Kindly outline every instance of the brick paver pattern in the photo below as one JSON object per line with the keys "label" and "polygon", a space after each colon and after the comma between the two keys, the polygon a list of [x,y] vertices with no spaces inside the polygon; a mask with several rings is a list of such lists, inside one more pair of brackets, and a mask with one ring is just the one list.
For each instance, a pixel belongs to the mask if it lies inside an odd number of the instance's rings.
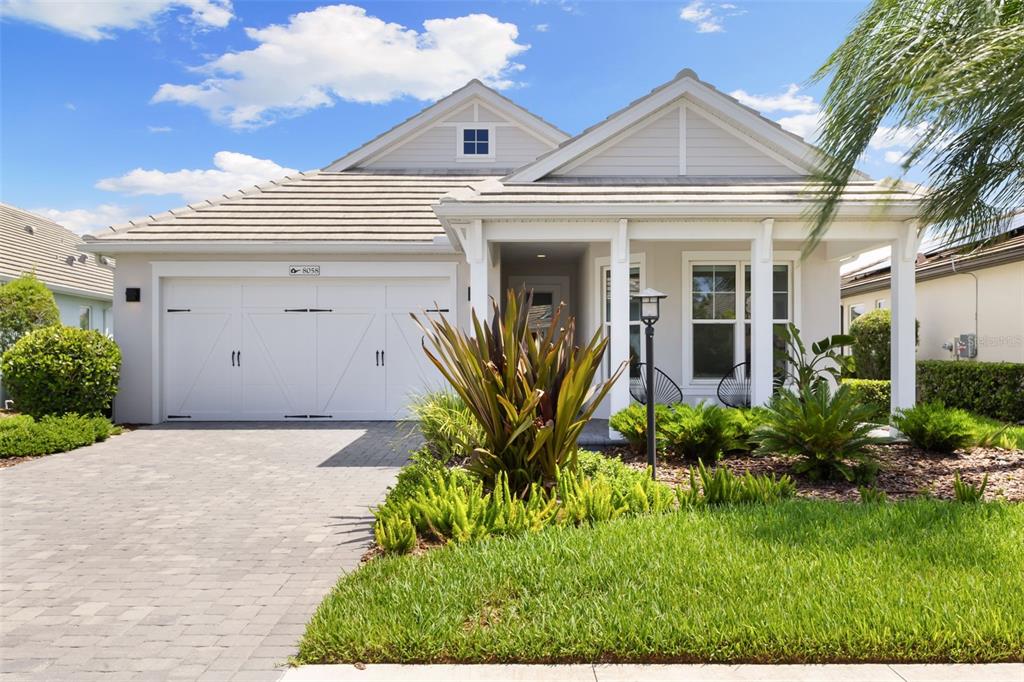
{"label": "brick paver pattern", "polygon": [[316,606],[343,572],[355,569],[372,536],[370,506],[379,504],[414,442],[406,427],[390,423],[246,425],[242,424],[178,425],[140,429],[86,448],[0,469],[0,669],[4,680],[277,680]]}

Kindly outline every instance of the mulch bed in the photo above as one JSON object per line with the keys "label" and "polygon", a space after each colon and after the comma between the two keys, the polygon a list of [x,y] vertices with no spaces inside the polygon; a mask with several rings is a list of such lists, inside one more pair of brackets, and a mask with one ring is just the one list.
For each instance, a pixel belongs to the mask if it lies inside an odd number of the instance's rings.
{"label": "mulch bed", "polygon": [[[965,480],[979,485],[986,473],[989,477],[985,499],[1003,499],[1014,502],[1024,502],[1024,450],[1009,451],[996,448],[976,448],[945,455],[930,453],[907,444],[896,444],[871,448],[879,459],[881,467],[874,487],[885,492],[891,501],[928,495],[941,499],[953,499],[953,479],[956,472]],[[720,464],[736,474],[790,474],[796,483],[799,497],[843,501],[859,501],[858,485],[850,483],[831,481],[813,482],[791,473],[791,459],[779,456],[731,455],[722,459]],[[673,458],[659,459],[657,478],[671,484],[688,483],[690,463]],[[646,467],[646,457],[627,450],[613,450],[605,453],[619,456],[629,465],[642,469]]]}

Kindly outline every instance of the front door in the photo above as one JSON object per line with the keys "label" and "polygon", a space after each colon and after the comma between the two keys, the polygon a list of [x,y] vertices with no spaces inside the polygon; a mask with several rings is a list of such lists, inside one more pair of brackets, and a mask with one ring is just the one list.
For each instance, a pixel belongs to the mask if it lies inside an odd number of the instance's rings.
{"label": "front door", "polygon": [[517,291],[524,286],[532,295],[529,317],[529,324],[532,331],[541,332],[548,328],[559,305],[564,305],[562,321],[565,322],[570,302],[570,288],[568,276],[544,275],[546,276],[509,276],[509,287]]}

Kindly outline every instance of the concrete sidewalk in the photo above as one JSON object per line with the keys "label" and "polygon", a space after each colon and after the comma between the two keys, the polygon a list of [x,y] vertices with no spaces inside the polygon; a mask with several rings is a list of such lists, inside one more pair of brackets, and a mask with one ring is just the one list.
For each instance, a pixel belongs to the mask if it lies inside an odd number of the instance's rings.
{"label": "concrete sidewalk", "polygon": [[963,682],[1024,682],[1024,663],[982,665],[932,664],[766,665],[505,665],[369,665],[362,669],[349,665],[311,665],[288,670],[280,682],[389,682],[395,680],[414,680],[418,682],[587,682],[626,682],[637,680],[648,682]]}

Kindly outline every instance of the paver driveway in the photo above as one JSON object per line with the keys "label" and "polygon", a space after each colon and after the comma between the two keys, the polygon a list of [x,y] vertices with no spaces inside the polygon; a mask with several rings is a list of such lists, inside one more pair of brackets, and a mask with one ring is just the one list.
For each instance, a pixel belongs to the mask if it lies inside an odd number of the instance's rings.
{"label": "paver driveway", "polygon": [[274,680],[281,676],[280,664],[293,653],[306,621],[342,570],[354,569],[372,534],[368,507],[380,502],[412,444],[402,427],[386,423],[291,425],[179,425],[141,429],[93,446],[0,470],[0,625],[3,679],[66,680],[148,680],[185,679]]}

